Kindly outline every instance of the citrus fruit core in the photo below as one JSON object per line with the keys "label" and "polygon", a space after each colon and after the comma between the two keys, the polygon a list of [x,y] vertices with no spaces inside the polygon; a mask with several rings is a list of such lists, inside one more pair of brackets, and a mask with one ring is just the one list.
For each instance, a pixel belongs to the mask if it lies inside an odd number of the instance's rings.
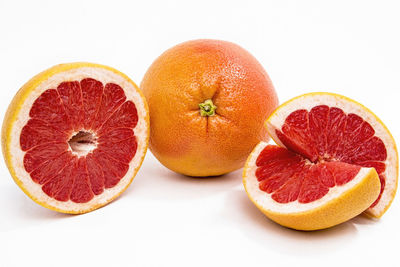
{"label": "citrus fruit core", "polygon": [[[325,105],[319,105],[314,107],[309,111],[302,109],[294,111],[287,117],[281,129],[275,129],[275,134],[288,149],[301,155],[306,158],[299,157],[289,151],[282,152],[283,147],[261,153],[257,162],[266,162],[269,154],[277,156],[272,160],[277,172],[274,176],[268,178],[262,171],[263,167],[258,170],[256,175],[260,181],[260,189],[269,193],[274,189],[273,199],[279,202],[284,201],[293,201],[298,198],[300,202],[309,202],[321,198],[328,193],[330,187],[347,183],[356,176],[361,167],[375,167],[381,182],[381,192],[378,198],[371,206],[372,207],[378,202],[385,187],[385,175],[387,152],[382,140],[376,136],[373,127],[359,116],[353,113],[345,114],[342,109]],[[300,171],[302,179],[296,179]]]}
{"label": "citrus fruit core", "polygon": [[22,129],[20,137],[20,145],[22,150],[26,152],[24,156],[24,167],[34,182],[41,185],[44,193],[59,201],[71,201],[77,203],[84,203],[90,201],[94,196],[102,193],[105,189],[114,187],[127,172],[129,167],[129,163],[135,155],[137,148],[136,138],[133,129],[137,124],[138,116],[135,104],[131,100],[127,101],[123,89],[115,83],[108,83],[104,85],[98,80],[91,78],[86,78],[79,81],[69,81],[58,84],[55,89],[50,88],[44,91],[34,102],[29,112],[30,118]]}
{"label": "citrus fruit core", "polygon": [[85,156],[96,148],[98,143],[97,142],[97,138],[93,133],[85,131],[80,131],[74,135],[69,139],[68,143],[72,153],[79,156]]}

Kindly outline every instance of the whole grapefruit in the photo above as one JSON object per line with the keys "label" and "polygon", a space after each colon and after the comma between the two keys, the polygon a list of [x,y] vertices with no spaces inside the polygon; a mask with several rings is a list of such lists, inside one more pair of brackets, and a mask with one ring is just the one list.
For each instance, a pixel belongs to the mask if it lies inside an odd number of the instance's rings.
{"label": "whole grapefruit", "polygon": [[278,105],[278,98],[270,78],[259,62],[246,50],[231,42],[216,40],[203,39],[185,42],[169,49],[156,59],[145,74],[141,84],[141,88],[149,104],[151,129],[149,146],[152,152],[159,161],[168,168],[176,172],[190,176],[215,176],[224,174],[243,167],[245,160],[256,144],[262,140],[267,141],[268,135],[264,127],[264,122]]}

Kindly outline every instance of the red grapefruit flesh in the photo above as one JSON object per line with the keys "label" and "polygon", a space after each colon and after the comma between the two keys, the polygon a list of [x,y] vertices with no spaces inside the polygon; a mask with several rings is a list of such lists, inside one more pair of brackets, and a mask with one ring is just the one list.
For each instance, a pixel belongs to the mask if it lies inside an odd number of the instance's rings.
{"label": "red grapefruit flesh", "polygon": [[286,149],[276,146],[271,145],[264,148],[258,157],[256,163],[257,167],[256,176],[259,182],[259,188],[267,193],[271,194],[272,199],[279,203],[289,203],[297,200],[300,203],[309,203],[320,199],[328,193],[330,188],[343,185],[353,179],[359,172],[361,167],[341,162],[319,162],[314,164],[305,158]]}
{"label": "red grapefruit flesh", "polygon": [[[356,176],[360,167],[375,167],[381,181],[381,191],[379,196],[370,207],[374,207],[378,202],[385,187],[385,175],[387,152],[382,140],[378,137],[374,136],[375,132],[371,125],[356,114],[345,114],[341,109],[324,105],[319,105],[312,108],[309,112],[304,109],[294,111],[287,117],[281,129],[276,129],[275,134],[287,149],[305,157],[308,161],[304,160],[299,163],[295,161],[300,159],[292,156],[281,160],[279,151],[275,157],[272,151],[261,153],[257,162],[267,161],[262,157],[266,153],[271,153],[270,157],[279,172],[274,174],[278,177],[288,175],[288,171],[293,171],[291,178],[299,173],[306,177],[312,176],[320,178],[313,181],[306,178],[300,182],[296,180],[297,190],[301,187],[303,191],[314,195],[311,199],[316,200],[322,197],[328,192],[328,188],[335,185],[340,185],[349,181]],[[265,179],[261,170],[270,165],[262,167],[257,173],[259,179],[268,184],[271,179]],[[278,188],[284,184],[287,179],[281,179]],[[291,163],[285,170],[285,160]],[[299,201],[301,202],[304,195],[300,194]],[[286,182],[292,187],[291,181]],[[336,179],[337,175],[344,176]],[[341,173],[335,173],[337,169]],[[316,164],[305,164],[311,162]],[[285,187],[280,189],[285,190]]]}
{"label": "red grapefruit flesh", "polygon": [[[29,113],[31,118],[23,128],[21,134],[20,143],[22,150],[26,152],[24,159],[24,167],[29,172],[32,179],[42,185],[42,189],[49,196],[61,201],[70,200],[77,203],[89,202],[94,196],[103,192],[104,188],[110,188],[116,185],[128,170],[128,164],[135,155],[137,147],[136,140],[133,129],[136,125],[138,116],[135,104],[131,101],[126,101],[126,97],[121,87],[110,82],[104,86],[101,82],[91,78],[87,78],[80,81],[73,81],[63,82],[55,89],[48,89],[39,96],[34,103]],[[85,153],[88,146],[94,147],[88,160]],[[89,116],[85,115],[85,111],[89,111]],[[110,141],[108,135],[113,137]],[[83,151],[78,147],[84,147]],[[97,102],[97,106],[92,105]],[[87,163],[89,159],[89,168]]]}

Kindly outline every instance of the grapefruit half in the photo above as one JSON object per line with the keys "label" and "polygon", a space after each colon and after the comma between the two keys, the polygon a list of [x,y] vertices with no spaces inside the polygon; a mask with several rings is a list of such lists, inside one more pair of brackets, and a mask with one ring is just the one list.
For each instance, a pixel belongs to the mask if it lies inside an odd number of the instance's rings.
{"label": "grapefruit half", "polygon": [[149,133],[149,115],[145,99],[136,85],[125,75],[110,67],[89,63],[69,63],[55,66],[35,76],[20,89],[9,106],[4,119],[2,130],[2,150],[8,168],[15,181],[26,194],[40,205],[56,211],[75,214],[88,212],[107,204],[116,198],[129,186],[141,165],[147,149]]}
{"label": "grapefruit half", "polygon": [[255,205],[271,219],[285,226],[302,230],[313,230],[326,228],[348,220],[366,210],[366,214],[378,218],[388,209],[396,193],[398,173],[398,157],[395,141],[385,125],[369,110],[360,104],[344,96],[328,93],[310,93],[295,98],[281,105],[266,121],[267,130],[278,146],[271,145],[261,142],[253,151],[249,157],[243,173],[244,185],[247,193]]}

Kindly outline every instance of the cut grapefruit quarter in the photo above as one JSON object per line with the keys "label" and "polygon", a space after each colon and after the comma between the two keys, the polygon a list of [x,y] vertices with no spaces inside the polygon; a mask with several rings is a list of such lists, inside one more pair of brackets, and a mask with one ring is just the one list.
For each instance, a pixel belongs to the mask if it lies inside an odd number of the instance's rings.
{"label": "cut grapefruit quarter", "polygon": [[2,129],[2,149],[6,164],[14,180],[27,195],[40,205],[60,212],[77,214],[85,213],[103,206],[115,199],[129,186],[140,167],[147,150],[149,134],[149,118],[148,109],[145,99],[138,88],[127,76],[112,68],[98,64],[86,63],[69,63],[55,66],[35,76],[20,89],[9,106],[4,119]]}
{"label": "cut grapefruit quarter", "polygon": [[283,225],[300,230],[313,230],[326,228],[341,223],[363,212],[373,217],[381,217],[391,204],[397,188],[398,168],[398,156],[394,139],[384,124],[370,111],[360,104],[346,97],[330,93],[311,93],[294,98],[281,105],[269,118],[266,123],[267,130],[278,146],[260,143],[248,158],[243,175],[245,189],[252,201],[271,219]]}
{"label": "cut grapefruit quarter", "polygon": [[284,148],[262,142],[255,148],[248,159],[243,174],[243,182],[247,193],[252,202],[268,217],[274,221],[284,226],[298,230],[317,230],[331,227],[353,218],[367,209],[378,196],[380,189],[380,181],[374,168],[364,168],[340,162],[333,162],[312,164],[305,158]]}

